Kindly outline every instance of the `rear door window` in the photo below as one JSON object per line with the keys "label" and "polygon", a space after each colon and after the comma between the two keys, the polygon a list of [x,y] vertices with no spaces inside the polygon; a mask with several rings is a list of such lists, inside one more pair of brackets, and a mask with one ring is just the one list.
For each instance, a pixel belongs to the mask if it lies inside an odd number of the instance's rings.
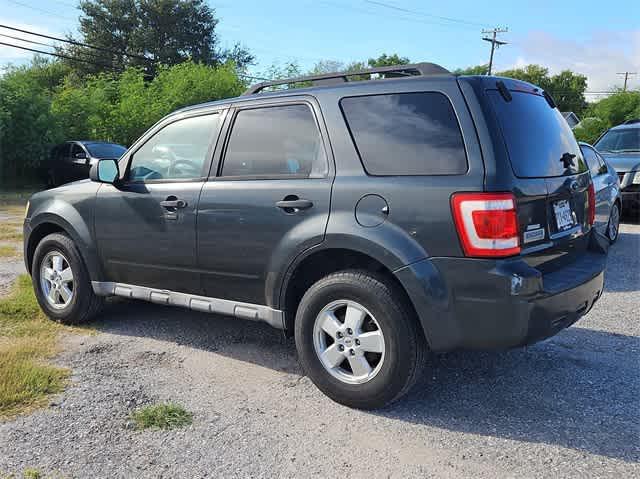
{"label": "rear door window", "polygon": [[418,93],[386,94],[343,98],[339,103],[366,172],[370,175],[454,175],[466,173],[468,167],[462,134],[452,105],[446,96],[437,92],[422,92]]}
{"label": "rear door window", "polygon": [[316,178],[325,176],[327,172],[327,161],[322,141],[313,112],[306,104],[292,104],[288,105],[244,109],[237,113],[226,149],[221,175],[227,177],[286,178],[294,177],[301,178]]}
{"label": "rear door window", "polygon": [[511,91],[511,101],[506,101],[497,90],[486,90],[500,125],[514,173],[520,178],[536,178],[569,176],[587,171],[587,167],[572,131],[557,108],[552,108],[543,96],[525,92]]}

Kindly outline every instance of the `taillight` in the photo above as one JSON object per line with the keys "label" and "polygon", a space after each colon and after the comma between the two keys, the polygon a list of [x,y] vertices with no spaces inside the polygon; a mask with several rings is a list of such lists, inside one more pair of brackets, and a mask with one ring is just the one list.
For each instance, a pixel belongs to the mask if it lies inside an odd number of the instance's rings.
{"label": "taillight", "polygon": [[595,221],[595,211],[596,207],[595,202],[595,191],[593,183],[590,183],[588,189],[588,221],[589,225],[593,225]]}
{"label": "taillight", "polygon": [[515,196],[510,193],[455,193],[451,199],[452,210],[457,231],[465,256],[486,257],[503,257],[519,254],[521,250],[519,242],[518,226]]}

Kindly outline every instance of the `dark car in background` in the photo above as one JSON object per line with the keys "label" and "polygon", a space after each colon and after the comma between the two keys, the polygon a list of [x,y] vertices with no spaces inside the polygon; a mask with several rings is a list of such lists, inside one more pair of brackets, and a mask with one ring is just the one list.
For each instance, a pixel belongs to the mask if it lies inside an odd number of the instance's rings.
{"label": "dark car in background", "polygon": [[618,236],[621,211],[621,194],[620,183],[616,171],[599,153],[592,145],[580,141],[579,145],[590,172],[594,186],[595,192],[595,217],[594,228],[602,234],[607,236],[612,243],[616,241]]}
{"label": "dark car in background", "polygon": [[616,171],[621,185],[622,207],[625,212],[639,214],[640,210],[640,119],[633,119],[610,129],[599,138],[594,145],[595,147]]}
{"label": "dark car in background", "polygon": [[51,150],[50,156],[45,166],[45,172],[47,184],[52,187],[57,186],[74,181],[88,178],[91,166],[101,159],[118,159],[126,151],[126,147],[113,143],[97,141],[70,141],[57,145]]}

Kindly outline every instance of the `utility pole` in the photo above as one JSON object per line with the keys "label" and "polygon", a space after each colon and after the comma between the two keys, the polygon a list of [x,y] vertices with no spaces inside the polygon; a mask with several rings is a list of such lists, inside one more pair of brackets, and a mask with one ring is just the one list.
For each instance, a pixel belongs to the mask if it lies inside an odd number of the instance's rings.
{"label": "utility pole", "polygon": [[482,30],[482,34],[492,34],[492,37],[482,37],[483,40],[491,43],[491,50],[489,63],[488,70],[488,75],[492,74],[493,59],[494,55],[494,50],[500,46],[508,43],[497,39],[497,34],[502,33],[508,32],[508,28],[501,29],[497,27],[490,30]]}
{"label": "utility pole", "polygon": [[624,75],[624,84],[623,91],[625,91],[627,90],[627,86],[628,78],[630,75],[637,75],[637,72],[619,72],[618,75]]}

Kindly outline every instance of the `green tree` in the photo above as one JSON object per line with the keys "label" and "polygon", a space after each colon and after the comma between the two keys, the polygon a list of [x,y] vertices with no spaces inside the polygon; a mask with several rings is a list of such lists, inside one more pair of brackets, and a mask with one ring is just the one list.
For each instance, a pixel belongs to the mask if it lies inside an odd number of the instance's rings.
{"label": "green tree", "polygon": [[52,127],[53,122],[50,111],[51,93],[49,89],[49,77],[55,73],[46,61],[36,59],[33,66],[23,66],[11,68],[0,78],[0,184],[8,186],[17,186],[29,181],[35,174],[40,161],[48,153],[48,146],[52,140]]}
{"label": "green tree", "polygon": [[52,109],[58,128],[56,137],[61,139],[88,138],[112,141],[128,146],[153,124],[170,112],[185,106],[236,96],[242,92],[244,85],[237,76],[234,65],[229,63],[216,68],[191,62],[178,65],[161,67],[152,81],[146,81],[144,71],[131,67],[121,74],[102,74],[91,78],[82,85],[78,85],[69,77],[54,98]]}
{"label": "green tree", "polygon": [[508,77],[528,82],[540,87],[545,90],[549,91],[552,83],[548,68],[538,65],[531,64],[533,65],[528,65],[522,68],[517,68],[500,72],[495,75],[499,76]]}
{"label": "green tree", "polygon": [[376,58],[369,58],[367,62],[368,67],[370,68],[399,65],[410,64],[410,59],[407,57],[402,57],[395,53],[388,55],[385,52]]}
{"label": "green tree", "polygon": [[587,105],[586,99],[584,94],[587,88],[587,80],[586,76],[572,72],[569,70],[565,70],[551,77],[551,83],[548,89],[550,93],[553,97],[561,111],[571,111],[579,115],[583,113]]}
{"label": "green tree", "polygon": [[81,12],[79,29],[82,42],[103,49],[98,50],[76,45],[64,46],[63,53],[98,65],[70,60],[74,69],[82,73],[97,73],[111,69],[122,70],[129,66],[140,67],[153,74],[157,65],[175,65],[188,60],[214,66],[233,60],[240,70],[253,62],[254,56],[238,44],[229,49],[221,48],[216,32],[218,21],[212,8],[203,0],[81,0],[80,5]]}
{"label": "green tree", "polygon": [[459,68],[454,70],[453,73],[457,75],[486,75],[488,72],[488,64],[486,65],[478,65],[465,68]]}
{"label": "green tree", "polygon": [[620,124],[627,120],[635,118],[640,118],[640,90],[632,91],[625,91],[619,90],[619,91],[590,105],[587,111],[588,115],[601,119],[607,124],[607,128],[613,126]]}

